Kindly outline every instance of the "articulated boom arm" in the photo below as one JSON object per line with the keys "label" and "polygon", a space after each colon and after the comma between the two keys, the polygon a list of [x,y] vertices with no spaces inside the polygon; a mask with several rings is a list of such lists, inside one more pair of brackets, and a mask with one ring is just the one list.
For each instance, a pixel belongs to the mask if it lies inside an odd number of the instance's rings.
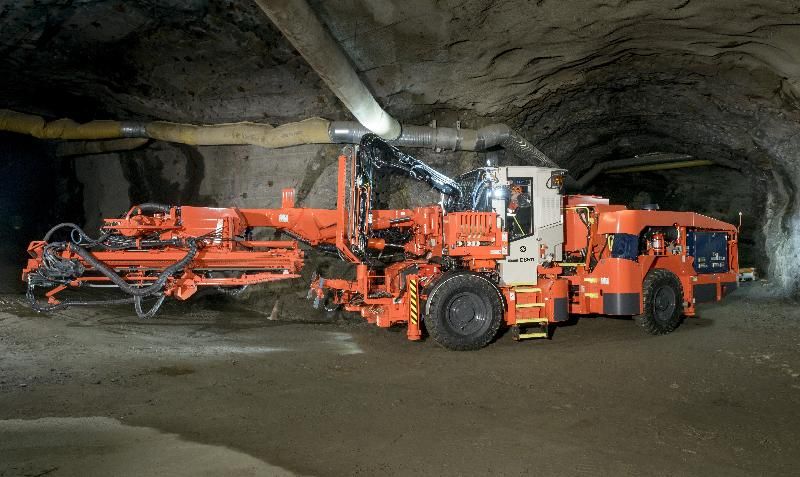
{"label": "articulated boom arm", "polygon": [[[116,286],[129,297],[110,301],[135,303],[138,314],[143,317],[153,316],[167,295],[182,300],[193,295],[199,287],[210,286],[236,290],[248,285],[298,277],[303,265],[304,254],[296,241],[257,241],[250,238],[250,226],[239,210],[230,208],[162,207],[153,213],[150,208],[134,207],[124,218],[106,219],[100,238],[92,239],[74,224],[63,224],[55,228],[41,241],[31,243],[28,250],[31,257],[22,277],[29,284],[28,297],[35,310],[48,311],[70,305],[87,305],[105,302],[61,300],[56,295],[67,289],[82,287]],[[48,305],[41,305],[34,295],[35,288],[47,288]],[[148,299],[157,300],[149,312],[142,311],[142,301]],[[60,233],[69,237],[63,241],[49,241],[50,237]],[[317,230],[314,240],[322,234]]]}
{"label": "articulated boom arm", "polygon": [[[304,253],[300,247],[300,242],[328,251],[334,251],[351,262],[361,263],[370,256],[386,253],[400,253],[415,257],[441,253],[440,233],[441,211],[438,205],[415,209],[375,210],[370,209],[371,185],[359,183],[357,157],[353,154],[339,157],[339,190],[336,209],[299,208],[295,206],[294,189],[284,189],[281,208],[273,209],[220,208],[143,204],[134,207],[123,217],[104,220],[100,237],[93,239],[75,224],[61,224],[53,228],[42,241],[31,242],[28,251],[31,257],[22,278],[28,283],[28,297],[34,309],[48,311],[71,305],[134,302],[138,316],[152,317],[166,296],[186,300],[202,286],[237,291],[249,285],[299,277],[304,263]],[[101,301],[62,300],[58,295],[68,289],[115,286],[128,295],[124,298]],[[254,228],[268,228],[288,234],[293,240],[253,240]],[[46,289],[47,304],[43,304],[34,296],[37,288]],[[143,311],[142,302],[148,298],[156,301],[149,311]],[[50,240],[60,236],[62,241]]]}

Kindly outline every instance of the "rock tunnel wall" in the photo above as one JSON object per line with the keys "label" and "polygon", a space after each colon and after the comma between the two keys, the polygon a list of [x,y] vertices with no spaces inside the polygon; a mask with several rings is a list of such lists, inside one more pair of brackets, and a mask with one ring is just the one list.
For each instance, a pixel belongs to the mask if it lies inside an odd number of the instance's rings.
{"label": "rock tunnel wall", "polygon": [[281,190],[286,187],[295,187],[298,192],[298,202],[309,207],[328,207],[335,202],[335,166],[338,148],[334,146],[306,146],[282,150],[272,150],[251,146],[222,146],[196,147],[163,143],[155,143],[142,150],[83,157],[76,159],[78,177],[84,185],[84,208],[87,212],[87,224],[91,228],[99,225],[102,217],[112,217],[129,208],[131,204],[147,201],[177,204],[231,207],[267,208],[280,206]]}
{"label": "rock tunnel wall", "polygon": [[55,158],[51,145],[33,138],[0,132],[0,220],[0,293],[21,291],[20,272],[27,256],[25,252],[29,242],[42,236],[53,225],[60,222],[83,222],[82,198],[81,184],[77,177],[72,161],[60,161]]}

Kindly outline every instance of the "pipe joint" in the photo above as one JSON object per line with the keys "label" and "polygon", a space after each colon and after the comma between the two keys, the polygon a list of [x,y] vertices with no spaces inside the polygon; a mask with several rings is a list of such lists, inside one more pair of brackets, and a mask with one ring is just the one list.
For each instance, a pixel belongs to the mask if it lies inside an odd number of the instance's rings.
{"label": "pipe joint", "polygon": [[120,125],[120,133],[121,137],[128,138],[148,138],[146,124],[142,122],[129,122],[122,122]]}

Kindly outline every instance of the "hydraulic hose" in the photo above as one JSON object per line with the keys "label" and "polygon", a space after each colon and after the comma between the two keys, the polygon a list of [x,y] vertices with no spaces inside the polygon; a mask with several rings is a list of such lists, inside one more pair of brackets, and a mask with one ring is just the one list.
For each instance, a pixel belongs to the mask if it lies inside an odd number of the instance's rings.
{"label": "hydraulic hose", "polygon": [[88,237],[82,229],[77,225],[73,223],[61,223],[52,227],[43,237],[43,241],[49,243],[52,236],[55,232],[63,228],[70,228],[74,230],[78,230],[80,235],[83,237]]}
{"label": "hydraulic hose", "polygon": [[[72,229],[71,237],[73,242],[83,245],[86,244],[90,246],[93,246],[103,241],[109,237],[110,233],[105,233],[96,239],[91,238],[81,227],[73,223],[60,223],[50,229],[44,236],[43,241],[49,243],[52,236],[56,231],[64,228],[68,228]],[[74,234],[77,233],[79,239],[75,241]]]}
{"label": "hydraulic hose", "polygon": [[96,270],[105,276],[126,293],[138,297],[142,297],[151,295],[161,290],[169,277],[181,270],[196,256],[198,249],[196,242],[192,239],[187,239],[189,250],[183,258],[166,268],[151,285],[141,288],[132,285],[127,282],[111,268],[99,260],[89,251],[75,244],[70,244],[70,250],[86,262],[93,266]]}
{"label": "hydraulic hose", "polygon": [[128,298],[107,300],[85,301],[69,300],[63,301],[57,304],[48,304],[44,305],[39,302],[33,294],[34,287],[29,284],[28,289],[26,293],[26,297],[32,309],[37,312],[49,312],[58,310],[73,306],[88,306],[105,305],[126,304],[135,303],[135,297]]}
{"label": "hydraulic hose", "polygon": [[169,205],[156,203],[143,203],[136,206],[141,212],[158,212],[164,214],[168,214],[171,208]]}
{"label": "hydraulic hose", "polygon": [[[158,312],[166,297],[162,292],[168,278],[183,269],[196,256],[198,248],[196,239],[186,239],[189,250],[185,256],[165,269],[150,286],[140,287],[129,284],[110,267],[95,257],[87,248],[92,247],[109,239],[110,234],[106,233],[97,239],[91,238],[75,223],[61,223],[50,229],[44,236],[44,241],[48,242],[55,232],[61,229],[68,228],[72,230],[71,235],[72,243],[62,242],[48,243],[45,247],[42,268],[36,275],[29,275],[26,296],[32,308],[38,312],[49,312],[72,306],[85,306],[133,303],[138,317],[144,319],[151,318]],[[85,269],[80,263],[74,260],[62,260],[53,254],[68,249],[74,253],[126,293],[132,296],[130,298],[88,301],[68,300],[55,304],[40,304],[33,293],[39,279],[45,282],[67,283],[67,278],[81,275]],[[141,211],[150,211],[168,213],[170,208],[167,204],[145,203],[138,206]],[[147,312],[142,309],[142,299],[157,296],[156,302]]]}
{"label": "hydraulic hose", "polygon": [[142,319],[153,318],[165,300],[166,296],[162,294],[158,295],[156,303],[146,312],[144,312],[141,305],[143,297],[134,297],[117,299],[86,301],[74,300],[68,300],[55,304],[41,304],[33,294],[34,287],[29,285],[28,289],[26,293],[26,297],[32,309],[37,312],[50,312],[74,306],[120,305],[133,303],[138,317]]}
{"label": "hydraulic hose", "polygon": [[157,313],[164,301],[167,295],[160,294],[157,299],[154,305],[146,312],[143,311],[141,304],[143,298],[139,296],[136,296],[133,298],[134,302],[134,307],[138,317],[142,319],[148,319],[153,317]]}
{"label": "hydraulic hose", "polygon": [[[169,277],[182,269],[193,259],[197,252],[197,246],[195,240],[188,240],[189,250],[183,258],[167,268],[161,273],[153,284],[143,288],[133,286],[128,283],[112,269],[96,258],[89,251],[74,243],[69,245],[71,251],[93,266],[98,271],[107,277],[124,292],[132,296],[129,298],[89,301],[67,300],[57,304],[40,304],[33,293],[35,286],[33,276],[29,276],[28,287],[26,296],[32,309],[38,312],[49,312],[73,306],[86,306],[124,304],[133,303],[138,317],[142,319],[152,318],[158,312],[166,297],[161,291]],[[157,295],[157,300],[148,311],[143,311],[142,304],[143,299]],[[63,242],[48,245],[64,250],[67,245]]]}

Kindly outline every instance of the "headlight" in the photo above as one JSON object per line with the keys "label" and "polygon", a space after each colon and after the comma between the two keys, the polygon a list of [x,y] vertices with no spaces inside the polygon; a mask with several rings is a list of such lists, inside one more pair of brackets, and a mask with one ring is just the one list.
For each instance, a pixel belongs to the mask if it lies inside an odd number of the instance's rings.
{"label": "headlight", "polygon": [[492,198],[499,200],[508,200],[511,195],[511,189],[507,186],[498,186],[493,188],[492,193]]}

